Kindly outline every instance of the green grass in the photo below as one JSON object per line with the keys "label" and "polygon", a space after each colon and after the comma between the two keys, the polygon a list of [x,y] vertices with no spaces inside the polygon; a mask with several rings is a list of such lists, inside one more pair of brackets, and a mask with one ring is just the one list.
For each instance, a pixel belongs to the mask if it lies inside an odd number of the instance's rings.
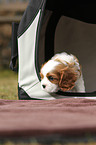
{"label": "green grass", "polygon": [[[23,141],[21,142],[16,143],[14,142],[9,141],[1,144],[0,145],[50,145],[48,142],[48,144],[46,143],[47,144],[43,143],[37,143],[39,142],[35,143],[34,142],[32,143],[26,143],[28,142],[24,143]],[[96,142],[83,143],[81,142],[79,143],[52,143],[51,145],[96,145]]]}
{"label": "green grass", "polygon": [[0,70],[0,99],[16,100],[18,99],[18,89],[17,91],[18,85],[17,74],[14,72],[10,70]]}

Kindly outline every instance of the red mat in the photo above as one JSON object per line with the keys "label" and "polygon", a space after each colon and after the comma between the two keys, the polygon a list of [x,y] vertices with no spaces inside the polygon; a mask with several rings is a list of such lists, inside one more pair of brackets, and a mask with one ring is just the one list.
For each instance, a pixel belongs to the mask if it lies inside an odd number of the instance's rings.
{"label": "red mat", "polygon": [[72,98],[68,98],[66,99],[61,99],[48,101],[42,100],[21,101],[19,100],[15,101],[11,100],[0,100],[0,137],[2,137],[9,136],[7,137],[26,136],[44,135],[51,134],[61,134],[69,136],[74,135],[83,135],[89,133],[91,134],[96,133],[96,102],[95,100],[83,99],[77,98],[79,99]]}

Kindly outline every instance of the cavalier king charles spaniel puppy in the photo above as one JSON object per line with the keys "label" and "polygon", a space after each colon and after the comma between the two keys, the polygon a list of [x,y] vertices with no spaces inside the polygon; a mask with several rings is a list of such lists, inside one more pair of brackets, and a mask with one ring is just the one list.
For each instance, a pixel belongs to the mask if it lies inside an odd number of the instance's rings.
{"label": "cavalier king charles spaniel puppy", "polygon": [[81,67],[78,60],[74,55],[70,54],[70,55],[64,52],[64,53],[57,54],[50,59],[47,63],[43,64],[40,71],[41,81],[41,86],[42,90],[47,91],[45,92],[51,93],[58,92],[60,90],[66,92],[64,91],[77,92],[85,92],[85,89],[83,77],[81,69]]}

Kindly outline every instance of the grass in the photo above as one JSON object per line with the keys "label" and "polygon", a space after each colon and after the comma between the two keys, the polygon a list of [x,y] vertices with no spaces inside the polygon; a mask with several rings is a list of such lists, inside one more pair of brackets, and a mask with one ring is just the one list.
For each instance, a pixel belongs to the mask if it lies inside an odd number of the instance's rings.
{"label": "grass", "polygon": [[[45,144],[40,143],[40,144],[38,142],[36,143],[37,142],[30,143],[32,142],[29,143],[25,142],[27,143],[21,142],[16,143],[14,142],[13,142],[10,141],[6,142],[3,144],[4,143],[0,144],[0,145],[50,145],[48,142],[48,144],[46,143],[47,144],[43,143]],[[81,142],[79,143],[52,143],[51,145],[96,145],[96,142],[83,143]]]}
{"label": "grass", "polygon": [[18,89],[17,91],[18,85],[17,74],[16,73],[11,71],[12,70],[0,70],[0,99],[16,100],[18,99]]}

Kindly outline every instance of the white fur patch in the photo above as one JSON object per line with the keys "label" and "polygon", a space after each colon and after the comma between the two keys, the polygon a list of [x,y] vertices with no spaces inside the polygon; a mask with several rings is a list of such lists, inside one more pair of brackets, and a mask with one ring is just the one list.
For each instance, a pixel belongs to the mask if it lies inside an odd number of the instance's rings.
{"label": "white fur patch", "polygon": [[46,75],[46,74],[50,72],[59,64],[60,64],[60,63],[53,60],[49,60],[43,67],[41,70],[41,72],[45,77]]}

